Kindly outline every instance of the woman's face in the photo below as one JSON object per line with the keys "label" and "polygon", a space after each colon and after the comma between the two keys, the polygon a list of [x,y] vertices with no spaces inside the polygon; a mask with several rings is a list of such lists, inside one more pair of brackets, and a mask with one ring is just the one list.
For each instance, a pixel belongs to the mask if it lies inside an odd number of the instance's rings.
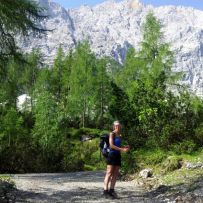
{"label": "woman's face", "polygon": [[120,132],[121,125],[120,124],[116,124],[115,126],[114,124],[114,129],[116,132]]}

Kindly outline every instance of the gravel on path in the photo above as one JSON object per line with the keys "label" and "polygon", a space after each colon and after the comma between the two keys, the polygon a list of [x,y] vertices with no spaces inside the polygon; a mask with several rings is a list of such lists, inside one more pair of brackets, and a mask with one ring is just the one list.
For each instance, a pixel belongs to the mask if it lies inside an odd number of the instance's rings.
{"label": "gravel on path", "polygon": [[102,197],[104,173],[104,171],[93,171],[89,172],[85,172],[63,173],[53,173],[49,174],[45,173],[37,174],[17,174],[12,176],[12,177],[16,183],[16,186],[18,190],[15,202],[18,203],[32,202],[33,203],[64,203],[68,202],[81,203],[85,202],[100,203],[100,202],[104,203],[108,202],[115,203],[125,202],[144,203],[158,203],[158,201],[154,201],[145,195],[146,194],[142,188],[137,185],[134,181],[117,181],[116,186],[116,190],[118,194],[119,198],[115,200],[109,200]]}

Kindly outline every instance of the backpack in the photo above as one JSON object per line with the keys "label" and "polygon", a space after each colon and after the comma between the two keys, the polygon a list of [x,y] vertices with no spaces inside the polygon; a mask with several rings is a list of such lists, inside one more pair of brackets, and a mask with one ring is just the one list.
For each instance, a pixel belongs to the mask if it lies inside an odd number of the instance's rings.
{"label": "backpack", "polygon": [[109,138],[109,134],[103,134],[100,138],[100,144],[99,145],[101,154],[106,158],[107,158],[110,151]]}

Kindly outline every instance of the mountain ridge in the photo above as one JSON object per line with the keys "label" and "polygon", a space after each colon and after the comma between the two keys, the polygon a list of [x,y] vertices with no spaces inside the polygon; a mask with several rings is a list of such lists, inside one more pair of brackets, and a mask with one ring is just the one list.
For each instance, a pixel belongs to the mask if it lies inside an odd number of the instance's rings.
{"label": "mountain ridge", "polygon": [[44,55],[44,60],[50,64],[52,63],[60,44],[66,53],[75,46],[78,41],[88,40],[93,51],[99,56],[111,56],[121,63],[124,60],[128,47],[132,46],[139,50],[139,44],[142,39],[142,26],[145,20],[145,17],[149,11],[153,11],[155,16],[158,18],[163,26],[162,30],[164,35],[165,41],[171,44],[171,48],[175,55],[174,65],[172,70],[176,72],[184,72],[184,77],[180,83],[189,85],[190,89],[198,95],[203,96],[203,11],[189,7],[177,6],[166,6],[154,7],[151,5],[145,5],[139,1],[135,0],[124,0],[120,2],[109,0],[92,7],[85,5],[75,9],[66,9],[51,0],[38,0],[39,4],[49,9],[47,11],[50,17],[44,23],[48,29],[54,29],[54,31],[46,34],[48,35],[41,39],[31,37],[31,44],[22,41],[20,45],[25,52],[29,52],[35,47],[39,47]]}

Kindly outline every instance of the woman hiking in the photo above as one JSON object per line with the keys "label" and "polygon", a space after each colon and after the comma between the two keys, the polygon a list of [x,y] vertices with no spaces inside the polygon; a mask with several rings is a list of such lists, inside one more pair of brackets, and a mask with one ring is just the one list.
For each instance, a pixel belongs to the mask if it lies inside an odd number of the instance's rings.
{"label": "woman hiking", "polygon": [[105,198],[109,198],[113,199],[117,198],[117,195],[115,191],[115,186],[116,182],[119,172],[119,170],[121,166],[121,152],[128,152],[129,150],[129,146],[121,147],[121,140],[120,133],[121,125],[119,121],[115,121],[113,124],[113,131],[110,133],[109,138],[110,151],[108,156],[107,159],[107,165],[106,174],[104,180],[104,188],[103,195]]}

